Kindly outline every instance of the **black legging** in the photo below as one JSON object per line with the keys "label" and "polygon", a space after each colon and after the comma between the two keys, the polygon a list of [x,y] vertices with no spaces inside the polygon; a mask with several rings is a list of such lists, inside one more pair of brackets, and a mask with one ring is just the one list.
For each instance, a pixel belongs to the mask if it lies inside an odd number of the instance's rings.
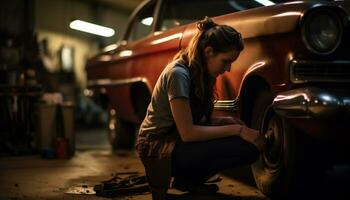
{"label": "black legging", "polygon": [[193,142],[185,143],[180,140],[177,141],[172,154],[172,176],[174,176],[176,181],[189,185],[195,185],[203,183],[209,178],[222,170],[231,168],[246,164],[250,164],[257,160],[260,154],[257,148],[252,144],[244,140],[237,136],[223,138],[200,142]]}

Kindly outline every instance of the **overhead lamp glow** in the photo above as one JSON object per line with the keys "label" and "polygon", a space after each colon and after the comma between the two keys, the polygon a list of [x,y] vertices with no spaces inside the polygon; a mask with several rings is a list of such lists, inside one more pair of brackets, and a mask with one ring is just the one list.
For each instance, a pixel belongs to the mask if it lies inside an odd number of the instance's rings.
{"label": "overhead lamp glow", "polygon": [[275,5],[275,3],[269,0],[254,0],[257,2],[265,6],[268,6]]}
{"label": "overhead lamp glow", "polygon": [[110,37],[114,35],[115,33],[115,31],[113,29],[106,27],[98,25],[80,20],[75,20],[71,22],[69,26],[72,30],[73,29],[89,33],[105,37]]}
{"label": "overhead lamp glow", "polygon": [[148,17],[143,19],[142,18],[141,23],[147,26],[150,26],[151,25],[153,21],[153,17]]}

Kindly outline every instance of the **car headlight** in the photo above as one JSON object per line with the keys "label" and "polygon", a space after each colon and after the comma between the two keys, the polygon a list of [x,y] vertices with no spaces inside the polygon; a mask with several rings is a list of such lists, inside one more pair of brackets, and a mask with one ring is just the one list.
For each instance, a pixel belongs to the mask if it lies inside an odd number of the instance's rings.
{"label": "car headlight", "polygon": [[302,30],[303,40],[306,45],[308,49],[315,53],[320,54],[329,54],[335,51],[339,45],[342,37],[343,31],[342,23],[336,13],[330,10],[317,10],[307,15],[302,25]]}

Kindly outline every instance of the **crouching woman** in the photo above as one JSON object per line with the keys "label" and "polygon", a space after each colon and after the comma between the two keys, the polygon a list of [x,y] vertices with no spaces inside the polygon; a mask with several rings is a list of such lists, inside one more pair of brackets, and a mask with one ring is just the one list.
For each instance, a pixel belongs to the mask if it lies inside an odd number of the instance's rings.
{"label": "crouching woman", "polygon": [[231,69],[233,63],[238,57],[244,46],[240,33],[230,26],[216,24],[211,18],[207,18],[197,23],[198,31],[191,41],[188,47],[177,54],[171,63],[167,65],[161,74],[155,86],[146,116],[140,127],[136,149],[145,168],[146,174],[154,200],[164,199],[172,177],[175,177],[171,187],[184,191],[195,193],[216,193],[219,187],[214,184],[206,184],[207,179],[223,170],[254,162],[258,157],[260,151],[264,144],[264,137],[256,130],[246,127],[240,120],[232,118],[212,118],[215,83],[217,76]]}

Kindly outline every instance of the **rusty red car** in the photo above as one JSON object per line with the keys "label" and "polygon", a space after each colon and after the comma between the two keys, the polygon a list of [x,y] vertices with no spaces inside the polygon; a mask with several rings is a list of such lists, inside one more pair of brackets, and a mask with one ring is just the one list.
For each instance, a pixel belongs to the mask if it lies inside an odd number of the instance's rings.
{"label": "rusty red car", "polygon": [[132,15],[123,38],[115,44],[105,48],[103,52],[88,60],[86,68],[87,73],[89,94],[109,112],[108,132],[114,148],[125,148],[133,145],[137,128],[143,119],[156,81],[163,69],[176,53],[188,44],[196,29],[195,22],[207,16],[213,17],[215,22],[231,26],[241,32],[246,47],[231,67],[231,71],[218,77],[216,87],[218,98],[215,102],[214,115],[237,116],[249,126],[258,129],[263,133],[272,130],[266,136],[268,143],[259,160],[251,166],[258,189],[271,197],[290,194],[317,171],[336,163],[344,163],[349,164],[350,158],[347,147],[350,142],[349,120],[350,100],[350,32],[349,1],[302,1],[272,0],[268,1],[256,0],[147,0],[138,7]]}

